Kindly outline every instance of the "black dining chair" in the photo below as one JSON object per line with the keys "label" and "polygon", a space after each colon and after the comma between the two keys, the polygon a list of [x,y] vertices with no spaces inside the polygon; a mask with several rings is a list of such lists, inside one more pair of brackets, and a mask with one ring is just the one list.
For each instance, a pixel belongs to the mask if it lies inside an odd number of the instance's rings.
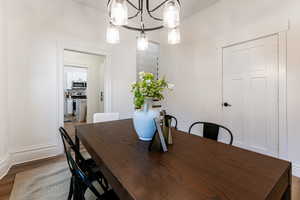
{"label": "black dining chair", "polygon": [[[69,147],[72,150],[76,156],[77,160],[76,158],[77,163],[76,163],[80,168],[82,170],[87,174],[88,174],[90,180],[95,180],[99,183],[103,190],[103,191],[107,192],[109,188],[109,185],[107,181],[103,175],[93,159],[85,159],[77,148],[69,135],[66,130],[62,127],[59,128],[65,152],[67,152]],[[70,190],[69,195],[73,194],[72,193],[72,189],[70,185]]]}
{"label": "black dining chair", "polygon": [[211,139],[217,141],[218,141],[218,138],[220,129],[222,129],[226,131],[229,134],[230,138],[230,143],[228,144],[232,145],[233,143],[233,135],[231,131],[227,128],[224,126],[213,123],[207,122],[194,122],[189,128],[189,134],[191,134],[192,129],[195,125],[202,124],[203,126],[203,137],[206,138]]}
{"label": "black dining chair", "polygon": [[71,200],[73,196],[73,192],[76,188],[77,189],[76,194],[73,199],[76,200],[84,200],[85,198],[85,194],[88,189],[97,197],[97,200],[117,200],[119,199],[112,189],[101,194],[96,188],[93,184],[94,180],[90,178],[88,174],[78,166],[75,160],[72,155],[71,150],[71,148],[66,148],[65,152],[68,164],[71,174],[70,192],[67,200]]}
{"label": "black dining chair", "polygon": [[171,119],[171,124],[172,122],[176,123],[174,125],[174,127],[177,131],[177,127],[178,123],[177,118],[171,115],[165,115],[165,116],[167,120]]}

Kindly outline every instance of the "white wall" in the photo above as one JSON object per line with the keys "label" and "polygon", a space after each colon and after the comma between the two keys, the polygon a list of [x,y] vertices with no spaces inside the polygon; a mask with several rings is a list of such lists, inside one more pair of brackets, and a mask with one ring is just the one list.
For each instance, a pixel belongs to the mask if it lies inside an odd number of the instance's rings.
{"label": "white wall", "polygon": [[8,132],[7,128],[8,122],[7,117],[8,113],[7,88],[7,69],[6,48],[6,19],[5,4],[4,0],[0,0],[0,89],[1,93],[0,100],[0,110],[1,108],[0,115],[0,175],[6,172],[8,155]]}
{"label": "white wall", "polygon": [[[59,118],[58,109],[59,105],[58,98],[58,83],[59,75],[58,68],[61,64],[59,58],[60,51],[58,47],[62,45],[71,43],[80,46],[88,46],[97,49],[102,48],[111,55],[110,71],[112,72],[111,78],[112,94],[112,111],[121,113],[121,118],[129,118],[133,112],[133,103],[129,87],[136,77],[136,32],[121,30],[121,44],[114,46],[107,45],[105,41],[107,15],[98,10],[78,4],[71,0],[29,0],[25,1],[15,0],[0,0],[7,2],[8,24],[7,52],[8,58],[8,82],[1,71],[1,82],[8,83],[8,106],[9,112],[2,112],[8,121],[9,144],[12,164],[55,155],[60,152],[58,146],[58,124]],[[4,97],[1,103],[6,109]],[[5,73],[6,68],[1,68]]]}
{"label": "white wall", "polygon": [[162,48],[163,70],[169,79],[176,84],[176,88],[167,101],[168,110],[179,117],[180,128],[186,130],[191,123],[196,120],[206,120],[218,122],[222,122],[221,97],[221,88],[222,84],[221,79],[222,74],[219,62],[218,48],[220,48],[221,41],[233,41],[239,38],[246,37],[248,32],[255,31],[258,33],[262,30],[270,29],[270,30],[284,22],[290,21],[290,29],[287,34],[287,85],[288,129],[288,157],[293,163],[294,174],[300,176],[300,150],[299,146],[300,136],[299,130],[300,112],[300,97],[299,93],[300,85],[300,61],[299,57],[300,47],[300,2],[297,0],[288,0],[284,1],[280,0],[219,0],[218,3],[200,12],[186,20],[181,28],[182,32],[182,44],[176,47],[165,45]]}
{"label": "white wall", "polygon": [[112,55],[111,59],[113,68],[112,69],[111,74],[113,74],[112,82],[111,84],[113,89],[112,94],[113,98],[112,99],[112,112],[119,112],[122,119],[128,118],[132,118],[132,112],[134,109],[133,101],[133,97],[130,92],[132,83],[136,80],[136,44],[135,39],[127,42],[122,43],[119,47],[112,50]]}

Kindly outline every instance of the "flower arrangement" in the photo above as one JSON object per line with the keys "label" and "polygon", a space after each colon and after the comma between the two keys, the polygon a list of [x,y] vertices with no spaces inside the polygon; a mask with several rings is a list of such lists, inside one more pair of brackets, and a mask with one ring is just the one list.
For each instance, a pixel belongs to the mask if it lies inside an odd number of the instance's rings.
{"label": "flower arrangement", "polygon": [[131,92],[132,91],[134,95],[134,104],[136,109],[141,109],[144,104],[146,99],[148,98],[158,100],[162,100],[164,99],[163,92],[166,88],[171,90],[174,86],[173,84],[169,84],[164,78],[156,80],[155,79],[153,74],[152,73],[140,72],[139,75],[139,81],[135,83],[133,83]]}

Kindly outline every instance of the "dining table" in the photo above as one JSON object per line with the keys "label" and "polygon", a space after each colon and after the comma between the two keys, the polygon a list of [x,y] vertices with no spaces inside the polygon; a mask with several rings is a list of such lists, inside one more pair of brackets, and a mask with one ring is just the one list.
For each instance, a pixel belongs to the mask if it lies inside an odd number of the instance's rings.
{"label": "dining table", "polygon": [[80,144],[82,144],[97,164],[103,174],[114,191],[121,200],[291,200],[291,163],[280,159],[264,155],[237,147],[187,133],[183,131],[172,129],[173,144],[168,146],[168,152],[163,153],[158,151],[149,151],[149,142],[139,140],[134,128],[132,119],[114,121],[81,125],[76,127],[76,148],[80,149]]}

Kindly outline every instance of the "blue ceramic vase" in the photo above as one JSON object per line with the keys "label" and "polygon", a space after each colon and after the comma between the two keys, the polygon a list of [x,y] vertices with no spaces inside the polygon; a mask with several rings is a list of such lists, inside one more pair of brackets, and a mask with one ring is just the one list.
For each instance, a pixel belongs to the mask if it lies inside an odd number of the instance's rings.
{"label": "blue ceramic vase", "polygon": [[137,110],[134,112],[133,121],[134,127],[138,136],[140,140],[145,141],[151,141],[155,133],[156,129],[155,123],[154,122],[154,118],[159,117],[159,111],[152,108],[152,100],[146,100],[142,110]]}

